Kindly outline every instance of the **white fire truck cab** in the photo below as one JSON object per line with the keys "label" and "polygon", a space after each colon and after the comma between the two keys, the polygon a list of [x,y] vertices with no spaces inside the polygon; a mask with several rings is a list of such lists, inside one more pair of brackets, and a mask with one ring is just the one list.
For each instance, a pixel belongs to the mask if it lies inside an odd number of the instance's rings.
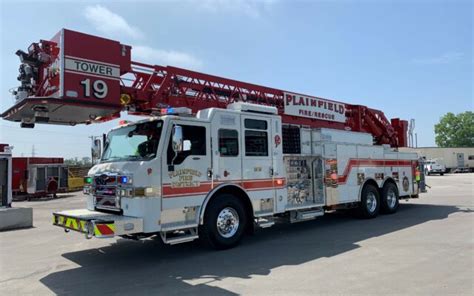
{"label": "white fire truck cab", "polygon": [[86,179],[87,209],[58,212],[54,213],[54,224],[63,228],[83,232],[88,237],[109,237],[118,236],[138,238],[159,234],[165,243],[173,244],[190,241],[202,237],[216,248],[227,248],[236,245],[247,230],[255,226],[268,227],[273,225],[276,217],[285,217],[291,222],[305,221],[323,215],[327,210],[355,208],[365,218],[375,218],[379,212],[392,213],[397,211],[400,197],[414,197],[418,195],[415,173],[417,162],[417,154],[396,152],[387,145],[374,146],[371,134],[322,128],[316,129],[287,125],[283,125],[275,107],[244,103],[233,103],[227,109],[211,108],[201,110],[194,116],[185,108],[166,109],[162,116],[122,125],[109,132],[100,163],[91,168]]}

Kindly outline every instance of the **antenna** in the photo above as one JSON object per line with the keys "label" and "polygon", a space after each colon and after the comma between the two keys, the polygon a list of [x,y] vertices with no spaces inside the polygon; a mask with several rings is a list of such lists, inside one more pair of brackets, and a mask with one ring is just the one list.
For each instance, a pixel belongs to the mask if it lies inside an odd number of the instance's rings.
{"label": "antenna", "polygon": [[415,128],[415,119],[411,119],[409,124],[408,131],[408,139],[409,141],[408,146],[410,147],[414,147],[414,145],[413,132]]}

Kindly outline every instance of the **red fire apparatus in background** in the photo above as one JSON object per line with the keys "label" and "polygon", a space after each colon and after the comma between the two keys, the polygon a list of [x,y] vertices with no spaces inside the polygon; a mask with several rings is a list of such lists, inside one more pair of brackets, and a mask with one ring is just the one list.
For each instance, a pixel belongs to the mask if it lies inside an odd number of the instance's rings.
{"label": "red fire apparatus in background", "polygon": [[[136,123],[124,123],[108,133],[101,161],[90,169],[85,179],[87,208],[54,213],[54,225],[84,233],[87,238],[120,236],[137,239],[159,234],[165,243],[174,244],[190,241],[200,237],[219,249],[235,246],[249,227],[257,225],[263,228],[272,226],[276,217],[295,222],[313,219],[333,209],[355,209],[365,218],[375,218],[380,212],[388,214],[397,212],[400,198],[418,197],[419,188],[416,176],[418,162],[416,153],[399,153],[397,148],[407,145],[407,121],[396,118],[388,120],[382,112],[365,106],[344,103],[229,79],[169,66],[150,65],[130,60],[132,47],[111,40],[63,29],[51,39],[30,44],[27,52],[16,51],[21,61],[18,79],[21,84],[14,93],[17,103],[2,114],[4,119],[21,123],[22,127],[33,128],[36,123],[71,125],[103,122],[119,117],[121,111],[150,117]],[[93,151],[99,151],[99,143],[94,141]]]}
{"label": "red fire apparatus in background", "polygon": [[66,192],[68,188],[68,167],[64,163],[63,158],[37,157],[12,157],[12,164],[13,169],[12,174],[12,191],[14,196],[35,197],[45,196],[50,194],[54,195],[57,193]]}

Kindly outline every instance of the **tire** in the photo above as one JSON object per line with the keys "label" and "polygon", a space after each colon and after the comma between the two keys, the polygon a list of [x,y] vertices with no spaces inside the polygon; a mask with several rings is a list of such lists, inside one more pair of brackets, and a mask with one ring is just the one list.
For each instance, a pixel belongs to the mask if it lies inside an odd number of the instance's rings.
{"label": "tire", "polygon": [[205,243],[218,250],[227,249],[231,248],[239,244],[244,234],[247,223],[247,217],[245,209],[241,201],[236,197],[230,194],[222,194],[215,197],[207,207],[205,212],[203,225],[200,228],[200,237]]}
{"label": "tire", "polygon": [[440,173],[440,176],[444,176],[444,173]]}
{"label": "tire", "polygon": [[379,193],[378,188],[370,184],[365,184],[362,190],[361,197],[361,201],[359,205],[358,211],[361,218],[369,219],[374,218],[378,215],[380,208],[380,197]]}
{"label": "tire", "polygon": [[398,209],[399,205],[399,193],[398,188],[395,184],[391,183],[386,183],[383,188],[382,190],[381,203],[381,210],[382,212],[387,214],[391,214],[395,213]]}

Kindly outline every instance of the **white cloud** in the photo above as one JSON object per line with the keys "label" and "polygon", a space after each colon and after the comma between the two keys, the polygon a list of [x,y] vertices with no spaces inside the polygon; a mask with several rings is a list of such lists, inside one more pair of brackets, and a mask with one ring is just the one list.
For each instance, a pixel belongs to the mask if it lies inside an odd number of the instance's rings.
{"label": "white cloud", "polygon": [[194,4],[198,3],[198,9],[208,11],[214,13],[240,13],[252,18],[259,18],[265,10],[269,8],[269,6],[278,0],[201,0],[199,1],[191,1],[195,3]]}
{"label": "white cloud", "polygon": [[[89,22],[99,31],[108,35],[119,37],[124,34],[133,38],[141,38],[145,37],[141,30],[131,25],[121,16],[100,5],[96,5],[92,6],[87,6],[85,10],[84,15]],[[183,52],[171,50],[156,49],[149,46],[141,45],[141,46],[132,46],[132,56],[133,60],[155,64],[168,65],[193,69],[198,69],[202,67],[203,63],[202,61],[191,54]]]}
{"label": "white cloud", "polygon": [[89,22],[99,31],[108,35],[119,36],[125,34],[130,37],[135,38],[143,38],[143,33],[139,29],[135,27],[130,25],[123,17],[111,11],[105,7],[100,5],[90,5],[85,8],[84,15]]}
{"label": "white cloud", "polygon": [[448,64],[456,61],[461,59],[464,55],[462,52],[448,52],[439,56],[426,58],[421,58],[413,59],[413,62],[417,64],[435,65],[436,64]]}
{"label": "white cloud", "polygon": [[148,46],[132,46],[132,58],[137,61],[146,62],[154,64],[159,64],[164,66],[168,65],[173,66],[194,69],[198,69],[202,67],[203,63],[202,61],[190,54],[183,52],[169,50],[155,49]]}

